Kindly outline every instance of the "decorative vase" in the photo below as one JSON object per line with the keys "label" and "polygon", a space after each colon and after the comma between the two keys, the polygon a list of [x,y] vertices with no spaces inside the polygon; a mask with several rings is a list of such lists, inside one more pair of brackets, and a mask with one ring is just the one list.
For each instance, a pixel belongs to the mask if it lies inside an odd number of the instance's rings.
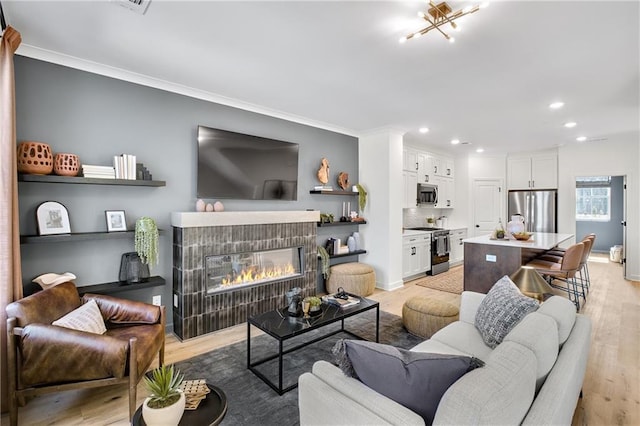
{"label": "decorative vase", "polygon": [[206,203],[201,199],[198,199],[195,206],[197,212],[205,212],[206,207]]}
{"label": "decorative vase", "polygon": [[356,250],[360,250],[361,248],[361,242],[359,232],[353,232],[352,235],[355,241],[355,248]]}
{"label": "decorative vase", "polygon": [[53,170],[53,158],[51,149],[49,145],[45,143],[34,141],[26,141],[20,143],[17,150],[17,166],[18,172],[30,174],[38,174],[43,175],[50,174]]}
{"label": "decorative vase", "polygon": [[54,157],[54,164],[53,169],[55,174],[62,176],[77,176],[79,169],[79,159],[77,155],[68,153],[57,153]]}
{"label": "decorative vase", "polygon": [[146,398],[143,404],[142,415],[147,426],[173,426],[178,425],[183,415],[185,408],[185,394],[180,390],[180,399],[175,403],[167,407],[157,409],[148,407],[148,403],[151,398]]}
{"label": "decorative vase", "polygon": [[212,212],[214,211],[214,207],[211,203],[207,203],[209,204],[206,204],[206,209],[205,207],[206,212]]}
{"label": "decorative vase", "polygon": [[356,242],[354,237],[353,236],[349,236],[347,239],[347,246],[349,250],[349,252],[354,252],[356,249]]}
{"label": "decorative vase", "polygon": [[213,206],[215,212],[220,212],[224,211],[224,206],[222,202],[218,201],[216,201]]}

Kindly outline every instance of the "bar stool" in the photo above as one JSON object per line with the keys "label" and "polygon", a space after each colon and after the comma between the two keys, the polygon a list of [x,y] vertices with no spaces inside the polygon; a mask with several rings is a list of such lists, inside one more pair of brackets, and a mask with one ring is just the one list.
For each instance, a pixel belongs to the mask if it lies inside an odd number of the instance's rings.
{"label": "bar stool", "polygon": [[[560,262],[539,259],[535,259],[526,264],[534,268],[549,281],[549,284],[553,287],[567,292],[569,299],[575,304],[578,311],[580,310],[580,295],[578,292],[578,285],[576,277],[581,264],[582,258],[585,248],[585,244],[581,242],[573,245],[567,248]],[[554,280],[564,281],[566,287],[553,284]],[[586,300],[583,291],[581,296]]]}
{"label": "bar stool", "polygon": [[[579,271],[580,282],[584,292],[588,294],[590,287],[590,277],[588,267],[588,260],[594,245],[596,236],[593,232],[584,236],[583,240],[581,242],[585,244],[585,248],[583,254]],[[538,259],[560,263],[566,251],[565,249],[556,248],[546,252],[537,258]]]}

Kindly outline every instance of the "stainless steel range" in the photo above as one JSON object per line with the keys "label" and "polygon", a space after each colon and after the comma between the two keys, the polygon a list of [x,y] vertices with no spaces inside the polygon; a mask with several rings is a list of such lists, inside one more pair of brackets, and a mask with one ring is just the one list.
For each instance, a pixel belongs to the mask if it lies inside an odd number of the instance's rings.
{"label": "stainless steel range", "polygon": [[431,270],[430,275],[435,275],[449,270],[450,237],[450,230],[436,230],[432,233],[431,252],[432,267]]}
{"label": "stainless steel range", "polygon": [[431,270],[427,273],[430,275],[436,275],[449,270],[449,255],[451,246],[450,243],[450,231],[442,228],[424,227],[414,227],[408,229],[418,230],[431,231]]}

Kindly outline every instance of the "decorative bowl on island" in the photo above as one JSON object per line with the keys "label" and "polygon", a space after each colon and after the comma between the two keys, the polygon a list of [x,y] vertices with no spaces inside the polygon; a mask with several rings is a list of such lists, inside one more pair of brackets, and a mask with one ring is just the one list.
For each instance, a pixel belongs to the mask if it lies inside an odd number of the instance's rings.
{"label": "decorative bowl on island", "polygon": [[512,233],[513,237],[517,240],[525,241],[529,240],[532,234],[527,232],[520,232],[516,233]]}

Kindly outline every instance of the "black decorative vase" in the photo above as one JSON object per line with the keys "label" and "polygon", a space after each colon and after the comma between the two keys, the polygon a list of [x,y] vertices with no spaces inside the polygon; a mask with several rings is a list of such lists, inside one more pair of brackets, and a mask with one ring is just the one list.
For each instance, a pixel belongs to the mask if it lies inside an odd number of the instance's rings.
{"label": "black decorative vase", "polygon": [[148,264],[143,263],[141,259],[136,252],[131,252],[122,254],[120,269],[119,280],[128,284],[132,284],[145,282],[149,281],[150,273]]}

